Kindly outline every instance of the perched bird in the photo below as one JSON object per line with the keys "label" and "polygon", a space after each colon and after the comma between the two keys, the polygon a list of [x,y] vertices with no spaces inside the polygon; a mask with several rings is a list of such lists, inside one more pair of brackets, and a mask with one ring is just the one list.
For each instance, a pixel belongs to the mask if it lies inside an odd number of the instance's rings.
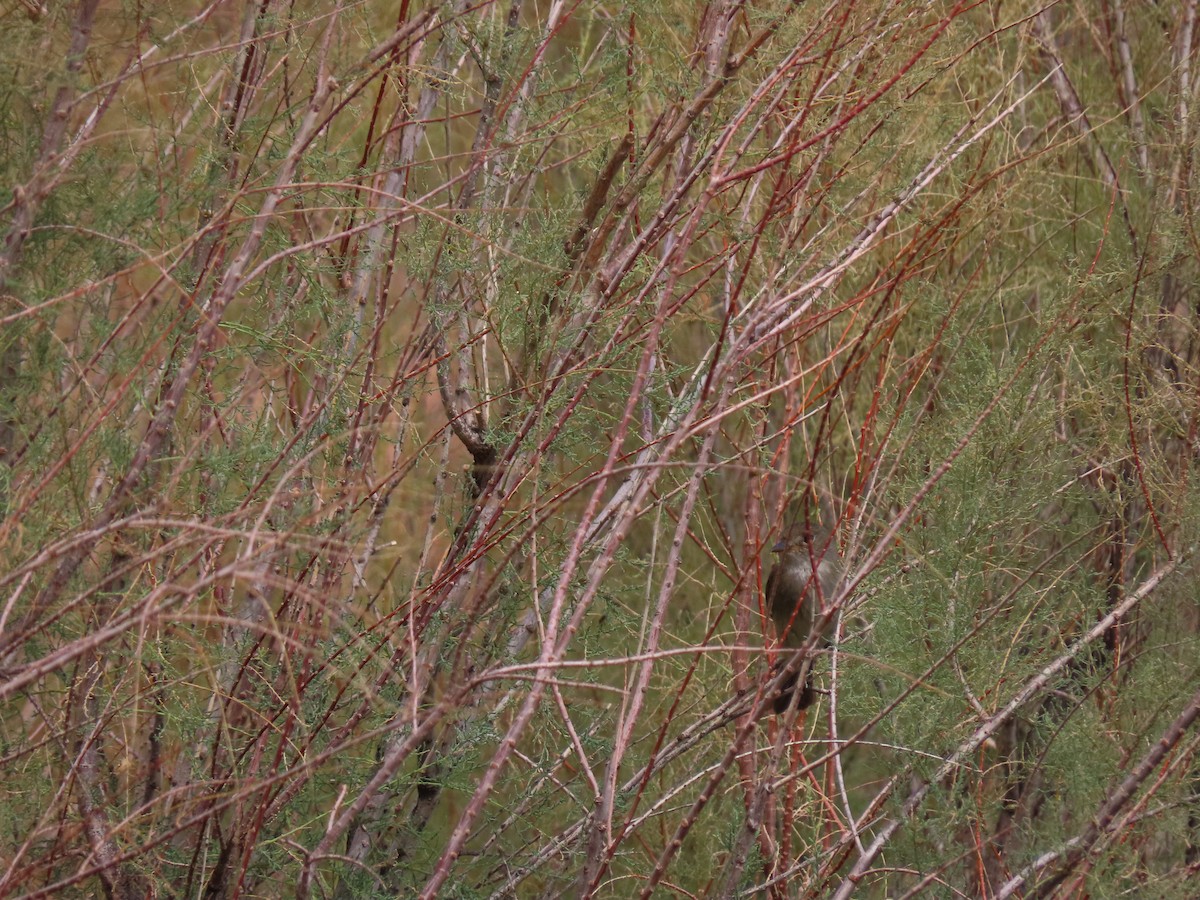
{"label": "perched bird", "polygon": [[[822,603],[832,601],[841,576],[841,564],[832,538],[814,541],[810,533],[800,538],[782,540],[772,549],[780,556],[768,575],[765,590],[766,605],[774,624],[780,647],[792,650],[802,647],[808,640],[813,628],[814,618]],[[780,714],[786,711],[792,701],[792,696],[803,672],[805,682],[796,706],[802,710],[808,708],[815,699],[811,662],[806,660],[789,676],[774,704],[775,713]]]}

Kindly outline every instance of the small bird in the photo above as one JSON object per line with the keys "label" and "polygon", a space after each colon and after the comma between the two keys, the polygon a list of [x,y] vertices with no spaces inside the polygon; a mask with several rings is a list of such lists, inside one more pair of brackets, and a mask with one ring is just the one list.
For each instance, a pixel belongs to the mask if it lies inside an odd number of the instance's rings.
{"label": "small bird", "polygon": [[[841,576],[840,561],[832,538],[814,542],[809,533],[798,539],[783,538],[772,550],[780,555],[768,576],[765,589],[766,605],[774,624],[780,647],[793,650],[802,647],[810,637],[816,612],[821,603],[832,600]],[[816,698],[810,661],[805,660],[788,678],[774,704],[776,715],[786,712],[802,672],[805,677],[804,685],[797,703],[798,709],[807,709]]]}

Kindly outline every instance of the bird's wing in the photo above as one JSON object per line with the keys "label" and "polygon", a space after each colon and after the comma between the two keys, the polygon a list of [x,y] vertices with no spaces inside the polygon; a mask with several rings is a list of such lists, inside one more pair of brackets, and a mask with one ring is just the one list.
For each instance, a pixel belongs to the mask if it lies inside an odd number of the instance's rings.
{"label": "bird's wing", "polygon": [[777,603],[778,599],[777,594],[779,587],[781,565],[777,563],[770,569],[764,591],[765,600],[768,612],[774,620],[778,620],[781,611],[777,609]]}

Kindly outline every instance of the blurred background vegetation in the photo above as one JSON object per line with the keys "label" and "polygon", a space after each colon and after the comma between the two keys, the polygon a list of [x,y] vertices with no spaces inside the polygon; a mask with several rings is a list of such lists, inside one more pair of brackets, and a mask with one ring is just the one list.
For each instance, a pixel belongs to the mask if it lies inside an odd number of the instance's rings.
{"label": "blurred background vegetation", "polygon": [[[0,6],[0,703],[0,897],[512,897],[1194,897],[1200,859],[1199,664],[1195,550],[1200,514],[1189,474],[1198,449],[1197,235],[1193,197],[1197,103],[1196,0],[1085,3],[496,0],[118,2],[21,0]],[[810,526],[824,537],[845,573],[834,595],[815,598],[831,642],[808,642],[819,701],[805,712],[772,713],[781,664],[761,600],[773,544]]]}

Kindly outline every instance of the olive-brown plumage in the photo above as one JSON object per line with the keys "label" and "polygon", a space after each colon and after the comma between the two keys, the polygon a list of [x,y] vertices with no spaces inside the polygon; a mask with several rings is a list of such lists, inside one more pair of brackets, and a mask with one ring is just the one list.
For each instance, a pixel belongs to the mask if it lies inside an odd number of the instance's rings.
{"label": "olive-brown plumage", "polygon": [[[776,547],[779,557],[768,576],[765,588],[766,605],[772,619],[780,647],[792,650],[802,647],[808,640],[813,629],[814,615],[822,599],[826,602],[832,599],[840,577],[840,568],[832,541],[810,544],[806,539],[798,542],[784,542]],[[803,688],[797,703],[798,709],[807,709],[816,697],[810,661],[805,660],[787,680],[774,704],[775,713],[783,713],[789,706],[802,672],[805,678]]]}

